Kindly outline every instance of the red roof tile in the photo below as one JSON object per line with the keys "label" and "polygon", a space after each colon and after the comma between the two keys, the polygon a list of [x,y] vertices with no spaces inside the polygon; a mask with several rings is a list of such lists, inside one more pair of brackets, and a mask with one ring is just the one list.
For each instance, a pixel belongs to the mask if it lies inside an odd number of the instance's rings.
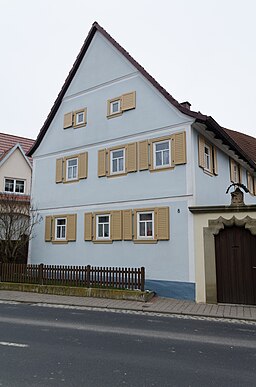
{"label": "red roof tile", "polygon": [[223,128],[234,141],[238,144],[241,149],[243,149],[246,154],[248,154],[251,159],[255,162],[256,162],[256,138],[253,137],[243,133],[232,130],[225,128]]}
{"label": "red roof tile", "polygon": [[18,143],[20,144],[25,154],[26,154],[31,147],[33,145],[35,141],[34,140],[18,136],[8,134],[4,133],[0,133],[0,160],[7,154],[9,150],[10,150]]}

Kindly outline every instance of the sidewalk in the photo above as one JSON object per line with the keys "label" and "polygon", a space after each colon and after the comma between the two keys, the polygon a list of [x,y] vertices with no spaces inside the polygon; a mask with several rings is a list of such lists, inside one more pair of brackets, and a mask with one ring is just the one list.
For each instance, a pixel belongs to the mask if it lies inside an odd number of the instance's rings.
{"label": "sidewalk", "polygon": [[256,306],[230,305],[221,305],[197,303],[189,301],[179,300],[169,298],[155,297],[149,302],[125,301],[100,298],[79,297],[69,296],[63,296],[40,294],[27,292],[9,291],[0,290],[0,301],[12,301],[28,303],[38,303],[84,307],[102,308],[109,309],[126,310],[169,314],[174,314],[205,317],[220,318],[256,321]]}

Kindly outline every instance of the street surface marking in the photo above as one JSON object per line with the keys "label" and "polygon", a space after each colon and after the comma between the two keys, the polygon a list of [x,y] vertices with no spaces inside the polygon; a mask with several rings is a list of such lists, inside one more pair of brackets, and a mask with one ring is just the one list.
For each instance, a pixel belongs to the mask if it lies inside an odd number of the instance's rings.
{"label": "street surface marking", "polygon": [[11,342],[0,342],[0,345],[6,346],[17,347],[23,348],[28,347],[30,346],[26,344],[13,343]]}

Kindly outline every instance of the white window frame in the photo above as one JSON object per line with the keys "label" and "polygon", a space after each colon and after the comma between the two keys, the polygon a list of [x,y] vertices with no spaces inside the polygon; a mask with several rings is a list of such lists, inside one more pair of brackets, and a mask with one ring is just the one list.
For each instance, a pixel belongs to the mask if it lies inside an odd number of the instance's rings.
{"label": "white window frame", "polygon": [[[19,195],[24,195],[26,191],[26,181],[24,179],[14,178],[5,178],[4,181],[4,192],[9,193],[11,193]],[[22,192],[16,192],[16,187],[17,181],[22,181],[24,184],[24,191]],[[13,182],[13,191],[7,191],[6,188],[6,180],[12,180]]]}
{"label": "white window frame", "polygon": [[[154,238],[154,227],[155,229],[154,222],[154,211],[140,211],[142,212],[137,212],[137,239],[144,240],[153,240]],[[141,222],[147,223],[152,222],[152,236],[141,236],[140,233],[140,223],[143,223]],[[151,214],[152,216],[152,221],[140,221],[140,215],[144,215],[147,214]],[[146,232],[146,228],[145,226],[145,230]]]}
{"label": "white window frame", "polygon": [[[211,159],[212,160],[211,156],[212,150],[211,146],[210,146],[206,144],[204,144],[204,169],[209,172],[212,172],[212,168],[211,161],[212,163]],[[205,152],[206,148],[208,151],[208,153]],[[208,162],[209,165],[207,165],[207,160]]]}
{"label": "white window frame", "polygon": [[[112,100],[108,103],[110,103],[110,115],[113,115],[118,114],[122,112],[121,107],[121,99],[119,98],[115,98],[117,99]],[[113,111],[113,105],[117,103],[118,105],[118,109],[117,111]]]}
{"label": "white window frame", "polygon": [[[96,217],[96,239],[99,240],[110,240],[110,226],[111,219],[110,214],[97,214]],[[107,237],[104,236],[104,233],[105,225],[108,224],[109,230],[108,229],[109,236]],[[103,224],[103,236],[99,236],[99,224],[101,224]],[[99,218],[101,217],[108,217],[108,222],[104,222],[104,223],[101,222],[99,223]]]}
{"label": "white window frame", "polygon": [[[81,111],[75,112],[75,126],[77,126],[84,125],[85,123],[85,111],[83,110]],[[78,122],[78,118],[80,114],[81,115],[82,114],[83,116],[83,120],[80,122]]]}
{"label": "white window frame", "polygon": [[[66,240],[67,234],[67,218],[61,217],[59,218],[55,218],[55,240],[62,240],[60,241]],[[62,236],[62,231],[64,228],[64,232],[65,236],[61,237],[63,236],[58,237],[57,232],[58,228],[62,229],[61,230],[60,233]],[[64,220],[65,222],[65,224],[63,225],[58,225],[58,221],[61,221],[59,220]]]}
{"label": "white window frame", "polygon": [[[123,173],[125,172],[125,148],[117,148],[119,149],[114,149],[110,151],[110,174],[113,175]],[[118,165],[118,169],[117,171],[113,171],[113,160],[115,159],[120,160],[118,159],[123,159],[123,169],[121,170],[119,170],[119,163],[117,163]],[[123,151],[123,157],[113,158],[113,152]]]}
{"label": "white window frame", "polygon": [[[167,168],[171,166],[171,140],[161,140],[163,141],[158,141],[153,143],[154,147],[154,153],[153,151],[154,159],[153,161],[154,165],[154,169],[163,168]],[[169,150],[168,148],[169,154],[169,163],[167,164],[163,164],[163,153],[164,151],[156,151],[156,146],[163,143],[168,143],[169,145]],[[162,164],[160,165],[156,165],[156,153],[160,153],[161,152],[162,156]]]}
{"label": "white window frame", "polygon": [[[78,167],[79,161],[78,163],[78,157],[72,157],[74,158],[70,158],[66,160],[66,180],[68,181],[77,180],[78,178]],[[69,167],[69,162],[75,160],[77,161],[77,162],[76,166],[70,166]],[[72,168],[72,176],[70,179],[68,173],[69,168]],[[74,178],[73,174],[73,171],[74,167],[76,167],[76,175]]]}

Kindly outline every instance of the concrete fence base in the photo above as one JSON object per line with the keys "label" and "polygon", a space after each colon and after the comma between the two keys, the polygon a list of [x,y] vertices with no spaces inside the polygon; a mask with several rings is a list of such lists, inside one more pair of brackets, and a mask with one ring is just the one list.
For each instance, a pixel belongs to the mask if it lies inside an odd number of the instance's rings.
{"label": "concrete fence base", "polygon": [[130,290],[109,289],[95,288],[84,288],[63,286],[47,285],[43,285],[20,283],[16,283],[0,282],[0,290],[21,291],[26,292],[30,292],[43,294],[47,294],[68,296],[89,297],[102,298],[122,300],[130,300],[137,301],[146,302],[153,298],[154,292],[150,291]]}

